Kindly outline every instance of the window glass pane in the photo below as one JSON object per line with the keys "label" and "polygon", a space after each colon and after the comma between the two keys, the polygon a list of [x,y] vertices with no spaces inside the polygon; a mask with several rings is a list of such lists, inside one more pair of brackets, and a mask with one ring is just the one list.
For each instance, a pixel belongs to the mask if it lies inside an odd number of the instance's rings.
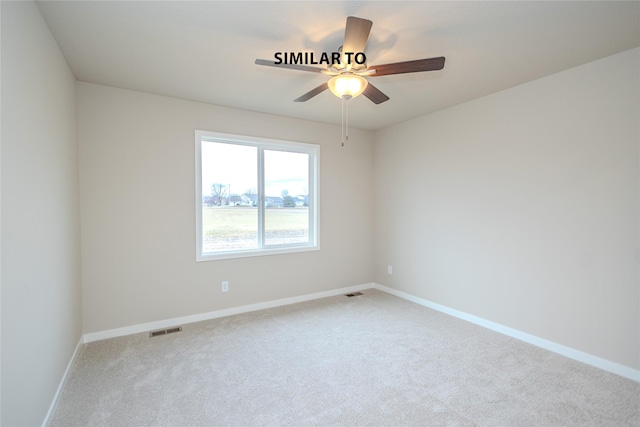
{"label": "window glass pane", "polygon": [[270,150],[264,150],[265,201],[265,245],[277,245],[309,242],[309,154]]}
{"label": "window glass pane", "polygon": [[318,250],[318,197],[316,186],[319,149],[318,145],[287,141],[282,141],[196,130],[196,187],[198,192],[196,199],[197,261],[203,261],[314,250]]}
{"label": "window glass pane", "polygon": [[258,248],[257,165],[257,147],[206,141],[202,141],[201,153],[202,193],[202,253],[252,249]]}

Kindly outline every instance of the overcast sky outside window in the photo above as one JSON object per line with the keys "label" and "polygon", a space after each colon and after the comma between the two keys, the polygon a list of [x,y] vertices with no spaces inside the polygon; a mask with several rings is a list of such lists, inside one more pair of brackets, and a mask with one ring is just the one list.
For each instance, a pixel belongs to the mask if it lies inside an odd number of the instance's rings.
{"label": "overcast sky outside window", "polygon": [[[241,195],[249,191],[257,189],[257,147],[202,141],[202,190],[203,196],[211,196],[211,184],[216,183],[230,186],[231,194],[237,194]],[[282,197],[282,191],[287,190],[290,196],[308,195],[308,154],[265,150],[265,190],[266,196]]]}

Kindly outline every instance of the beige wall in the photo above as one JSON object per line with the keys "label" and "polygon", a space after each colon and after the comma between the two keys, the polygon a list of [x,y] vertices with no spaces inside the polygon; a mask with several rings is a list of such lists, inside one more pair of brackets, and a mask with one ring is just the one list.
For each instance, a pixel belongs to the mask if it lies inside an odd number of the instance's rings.
{"label": "beige wall", "polygon": [[[78,129],[80,167],[84,333],[88,333],[301,295],[371,282],[373,253],[373,134],[352,129],[348,146],[340,147],[340,127],[239,110],[78,82]],[[195,263],[195,152],[194,129],[232,133],[321,144],[320,177],[320,251]],[[224,279],[230,282],[230,292],[222,294],[219,286]]]}
{"label": "beige wall", "polygon": [[2,350],[1,366],[2,426],[40,425],[43,421],[81,334],[78,177],[75,106],[75,80],[34,3],[2,1],[2,111],[1,196],[2,293],[1,298]]}
{"label": "beige wall", "polygon": [[[375,147],[376,228],[375,281],[399,290],[635,369],[640,368],[640,304],[638,264],[639,222],[639,49],[635,49],[377,132]],[[391,277],[385,272],[387,264],[394,267]]]}

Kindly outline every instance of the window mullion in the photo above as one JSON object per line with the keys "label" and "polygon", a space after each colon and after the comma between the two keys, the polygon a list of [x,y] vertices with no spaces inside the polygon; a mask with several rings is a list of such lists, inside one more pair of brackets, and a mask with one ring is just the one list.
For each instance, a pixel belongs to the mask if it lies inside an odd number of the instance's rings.
{"label": "window mullion", "polygon": [[307,200],[308,208],[308,224],[309,242],[315,244],[316,238],[314,231],[316,226],[315,224],[316,220],[315,215],[315,173],[314,156],[308,155],[309,159],[308,166],[308,177],[307,175],[308,183],[307,195],[308,201]]}
{"label": "window mullion", "polygon": [[262,147],[258,147],[258,195],[258,248],[264,248],[265,226],[265,201],[264,164],[264,150]]}

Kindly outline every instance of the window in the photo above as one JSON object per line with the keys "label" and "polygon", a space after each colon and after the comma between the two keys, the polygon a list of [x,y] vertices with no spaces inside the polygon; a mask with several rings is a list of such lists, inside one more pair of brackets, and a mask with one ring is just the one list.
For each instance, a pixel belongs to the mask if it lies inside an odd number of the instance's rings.
{"label": "window", "polygon": [[318,249],[318,177],[319,145],[200,131],[196,131],[196,260],[201,261],[312,250]]}

